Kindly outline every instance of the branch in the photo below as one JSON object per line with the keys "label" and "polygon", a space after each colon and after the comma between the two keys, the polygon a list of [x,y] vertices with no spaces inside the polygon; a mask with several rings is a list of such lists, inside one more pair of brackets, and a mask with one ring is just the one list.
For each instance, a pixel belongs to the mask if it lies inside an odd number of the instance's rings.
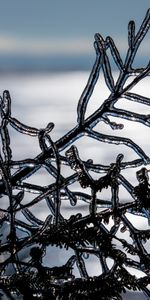
{"label": "branch", "polygon": [[97,132],[93,130],[87,129],[86,131],[88,135],[89,136],[93,138],[102,142],[115,144],[118,145],[122,144],[127,146],[133,149],[144,161],[146,164],[149,160],[149,158],[141,148],[135,143],[131,140],[127,138],[122,137],[112,136],[100,133]]}
{"label": "branch", "polygon": [[79,125],[83,125],[85,116],[85,114],[88,102],[92,94],[96,83],[98,79],[101,66],[102,62],[102,56],[100,52],[98,51],[98,47],[96,42],[95,41],[94,45],[96,53],[96,60],[94,64],[93,68],[90,75],[86,86],[78,102],[77,112],[78,114],[78,121]]}

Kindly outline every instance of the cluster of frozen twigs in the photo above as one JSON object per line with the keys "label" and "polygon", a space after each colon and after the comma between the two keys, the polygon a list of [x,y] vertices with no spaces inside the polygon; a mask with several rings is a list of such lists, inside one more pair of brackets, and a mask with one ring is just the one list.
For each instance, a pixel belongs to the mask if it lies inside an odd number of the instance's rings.
{"label": "cluster of frozen twigs", "polygon": [[[1,230],[0,243],[0,286],[1,294],[5,294],[8,299],[14,299],[18,295],[22,295],[23,299],[121,299],[121,295],[126,289],[143,291],[149,300],[150,294],[148,287],[150,283],[150,257],[144,245],[150,237],[150,230],[140,230],[134,227],[126,214],[128,212],[143,216],[150,224],[150,189],[148,179],[148,172],[149,156],[136,144],[132,140],[118,136],[104,134],[95,130],[97,123],[104,122],[113,129],[122,129],[123,125],[110,121],[111,116],[141,123],[146,126],[150,126],[150,115],[144,115],[118,108],[114,105],[120,98],[150,106],[150,99],[132,92],[132,88],[140,81],[150,74],[150,64],[143,68],[133,68],[133,62],[137,51],[150,26],[150,9],[145,18],[138,32],[135,34],[135,24],[132,20],[128,26],[128,48],[125,62],[121,58],[119,52],[112,38],[108,36],[105,40],[100,34],[96,34],[94,45],[96,53],[96,60],[86,86],[79,101],[77,111],[78,115],[77,126],[56,142],[52,140],[50,133],[54,127],[54,123],[49,123],[45,129],[30,128],[11,116],[11,99],[8,91],[4,91],[0,104],[1,124],[0,130],[1,138],[0,169],[0,202],[4,199],[8,200],[8,207],[0,210],[0,226]],[[123,155],[119,154],[111,165],[94,164],[92,160],[81,161],[79,150],[73,143],[85,135],[103,143],[122,144],[130,148],[138,155],[138,159],[131,161],[125,161]],[[23,134],[37,137],[42,152],[34,159],[28,159],[14,162],[10,139],[10,126]],[[109,97],[104,101],[96,111],[86,118],[86,112],[88,103],[97,81],[101,68],[104,75],[105,81],[110,93]],[[74,253],[64,265],[56,267],[46,266],[42,263],[48,247],[53,245],[72,250]],[[70,206],[77,206],[79,201],[85,201],[89,208],[88,215],[74,214],[66,219],[63,215],[61,209],[66,198],[70,201]],[[54,178],[54,182],[45,187],[29,183],[29,178],[42,167]],[[86,258],[91,255],[96,256],[100,266],[99,276],[89,277],[86,265]],[[34,213],[34,205],[45,200],[49,211],[46,221],[39,220]],[[134,187],[122,174],[123,169],[139,167],[137,174],[138,185]],[[128,203],[120,203],[119,196],[119,188],[123,185],[134,201]],[[108,187],[111,191],[111,199],[107,201],[100,200],[98,194]],[[109,57],[110,55],[119,71],[118,80],[114,82]],[[61,170],[63,164],[72,169],[72,175],[63,177]],[[143,276],[137,278],[129,272],[130,267],[142,271]],[[20,251],[30,248],[28,259],[24,260],[20,256]],[[118,232],[125,232],[129,232],[130,242],[119,236]],[[70,186],[76,182],[80,183],[80,190],[72,192]],[[32,200],[25,200],[25,192],[32,193]],[[6,224],[9,229],[4,240],[3,233]],[[99,173],[99,179],[92,178],[92,172]],[[79,272],[80,276],[76,276],[74,272],[75,265]],[[107,262],[109,257],[112,261],[111,267]],[[91,193],[86,193],[86,188],[90,189]],[[22,231],[22,235],[18,235],[18,231]],[[17,216],[23,215],[23,220]],[[65,149],[65,156],[61,153]],[[131,77],[130,83],[126,82]]]}

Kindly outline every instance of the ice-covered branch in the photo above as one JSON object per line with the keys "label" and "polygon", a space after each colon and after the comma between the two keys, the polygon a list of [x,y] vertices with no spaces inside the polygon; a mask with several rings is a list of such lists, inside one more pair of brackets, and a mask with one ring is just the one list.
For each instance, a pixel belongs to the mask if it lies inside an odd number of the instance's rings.
{"label": "ice-covered branch", "polygon": [[[150,64],[142,68],[133,68],[133,63],[138,49],[150,26],[150,10],[148,10],[143,22],[136,34],[134,21],[130,21],[128,27],[128,49],[124,62],[114,41],[110,36],[103,38],[98,32],[95,36],[94,46],[96,53],[96,58],[87,83],[77,104],[77,125],[69,131],[57,141],[53,141],[51,134],[54,124],[50,121],[45,129],[36,128],[24,124],[11,115],[11,98],[8,90],[4,91],[0,101],[0,137],[1,141],[0,158],[0,201],[3,201],[3,205],[0,209],[0,296],[5,293],[11,299],[15,293],[26,299],[40,299],[77,300],[83,298],[89,300],[93,299],[120,300],[122,292],[128,289],[134,290],[141,289],[149,298],[149,272],[150,258],[145,246],[150,237],[150,229],[138,229],[131,221],[129,216],[145,218],[149,227],[150,221],[150,202],[149,167],[150,159],[143,149],[131,139],[113,134],[105,134],[95,128],[97,123],[103,122],[114,130],[123,128],[123,124],[111,120],[108,116],[135,122],[150,127],[150,115],[139,113],[121,108],[117,108],[117,101],[127,102],[125,99],[149,106],[150,101],[148,97],[136,93],[131,90],[146,77],[150,75]],[[94,159],[83,160],[78,145],[74,145],[75,141],[80,141],[85,135],[87,139],[93,138],[111,148],[111,143],[117,146],[122,145],[133,151],[139,157],[132,160],[125,161],[123,155],[119,153],[112,163],[102,164],[100,155],[98,163],[94,163]],[[41,152],[37,157],[18,160],[14,159],[11,145],[10,126],[20,133],[38,140]],[[98,81],[100,70],[102,70],[109,95],[107,99],[102,99],[97,109],[90,115],[86,117],[89,102]],[[54,245],[61,251],[66,251],[70,257],[65,264],[56,267],[50,266],[51,262],[48,256],[48,266],[44,257],[52,250]],[[36,185],[32,179],[34,174],[38,171],[44,169],[49,179],[48,185],[42,185],[43,178]],[[96,262],[99,275],[91,276],[88,265],[92,257]],[[142,272],[141,278],[137,278],[127,271],[126,267],[135,269]],[[119,71],[118,79],[114,79],[114,74],[111,64],[112,58]],[[37,216],[37,207],[41,209],[45,205],[47,210]],[[133,182],[130,182],[127,171],[132,170]],[[130,243],[126,239],[126,230],[130,236]],[[125,190],[125,194],[121,200],[121,189]],[[111,258],[112,265],[108,264]],[[102,145],[98,143],[99,150]],[[137,184],[132,183],[136,180]]]}
{"label": "ice-covered branch", "polygon": [[96,53],[96,60],[94,64],[93,68],[90,75],[86,86],[79,100],[78,105],[77,111],[78,113],[78,123],[81,125],[83,125],[85,116],[85,114],[88,102],[92,94],[96,83],[98,79],[101,66],[102,62],[102,56],[100,52],[98,51],[98,47],[96,42],[95,41],[94,45]]}
{"label": "ice-covered branch", "polygon": [[88,130],[86,131],[89,136],[95,139],[100,141],[101,142],[111,143],[114,144],[119,145],[123,144],[133,149],[145,162],[149,161],[149,158],[144,152],[138,145],[128,138],[120,137],[116,136],[112,136],[104,134],[102,134],[96,131],[92,130]]}

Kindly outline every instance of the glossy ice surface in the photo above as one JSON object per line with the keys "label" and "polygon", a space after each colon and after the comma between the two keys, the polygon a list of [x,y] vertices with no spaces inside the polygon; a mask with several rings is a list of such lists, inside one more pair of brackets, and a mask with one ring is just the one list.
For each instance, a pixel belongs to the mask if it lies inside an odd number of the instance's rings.
{"label": "glossy ice surface", "polygon": [[[68,72],[70,73],[44,74],[23,74],[19,75],[15,74],[0,77],[1,88],[1,92],[8,87],[12,97],[12,107],[13,115],[25,124],[29,124],[34,127],[39,128],[43,127],[50,122],[54,122],[56,125],[52,133],[53,139],[56,140],[65,134],[69,129],[74,127],[76,123],[76,112],[77,102],[88,78],[88,72]],[[100,148],[95,140],[91,141],[85,139],[80,148],[81,157],[85,160],[92,158],[95,163],[104,163],[111,162],[115,158],[110,145],[106,145],[105,148],[101,142]],[[14,154],[14,159],[24,159],[31,156],[35,157],[39,152],[38,144],[36,138],[32,138],[17,134],[14,130],[12,130],[11,141],[12,147],[15,149]],[[144,148],[147,154],[149,151],[149,147],[148,140],[149,128],[144,128],[137,123],[128,124],[125,120],[124,136],[132,138]],[[64,264],[69,256],[66,251],[61,251],[54,247],[48,253],[44,263],[51,266]],[[47,174],[43,170],[39,173],[35,173],[33,182],[44,186],[52,182]],[[43,204],[35,206],[36,216],[40,219],[45,220],[47,213],[47,206]],[[84,206],[79,205],[78,208],[74,207],[70,210],[70,206],[65,205],[64,210],[64,214],[67,218],[74,211],[79,212],[81,207],[85,212],[88,212],[88,206],[85,202]],[[148,227],[147,221],[142,217],[135,216],[134,219],[135,224],[144,229]],[[140,293],[133,294],[128,292],[123,299],[146,299],[145,296],[142,297]],[[149,94],[149,78],[146,78],[142,86],[142,92],[145,96]],[[128,179],[131,180],[133,185],[137,184],[135,170],[127,172]],[[89,262],[90,267],[92,262],[91,275],[99,271],[97,264],[94,260]],[[103,79],[101,85],[101,98],[106,97],[107,91]],[[131,158],[133,155],[131,150],[122,148],[119,152],[124,149],[126,156]],[[125,189],[120,195],[123,202],[131,200],[124,196]],[[148,107],[142,105],[143,113],[148,113]],[[93,97],[99,99],[99,88]],[[29,256],[29,251],[24,251],[23,257]],[[133,101],[130,106],[133,110],[136,107]],[[94,112],[96,103],[90,106]],[[118,152],[118,147],[113,147],[113,151]],[[107,189],[103,196],[107,200]],[[5,207],[5,203],[1,201],[1,207]],[[116,72],[113,77],[117,77]],[[104,130],[109,130],[104,126]]]}
{"label": "glossy ice surface", "polygon": [[[63,290],[63,296],[68,295],[66,299],[71,299],[72,288],[76,291],[77,297],[88,290],[98,297],[100,292],[102,299],[119,298],[123,286],[132,290],[139,289],[149,298],[150,293],[148,289],[149,275],[149,241],[150,209],[149,166],[149,159],[148,131],[150,124],[150,115],[148,109],[150,104],[148,82],[150,70],[150,65],[135,67],[133,63],[137,51],[150,26],[150,11],[148,11],[139,31],[135,32],[135,25],[132,20],[128,26],[128,49],[124,63],[113,40],[109,37],[104,40],[100,34],[96,34],[94,44],[96,55],[96,59],[89,77],[86,73],[37,74],[15,75],[1,78],[2,97],[1,102],[1,154],[0,158],[1,178],[0,186],[1,190],[1,266],[2,284],[18,286],[19,291],[27,297],[32,293],[41,298],[43,293],[48,293],[54,300],[59,290],[59,296]],[[118,71],[113,71],[111,65],[112,58]],[[22,279],[26,278],[26,288]]]}

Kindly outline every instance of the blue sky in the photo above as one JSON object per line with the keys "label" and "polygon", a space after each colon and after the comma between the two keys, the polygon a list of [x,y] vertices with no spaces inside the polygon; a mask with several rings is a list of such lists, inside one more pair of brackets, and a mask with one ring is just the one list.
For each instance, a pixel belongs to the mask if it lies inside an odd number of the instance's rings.
{"label": "blue sky", "polygon": [[[76,55],[90,55],[91,51],[93,51],[93,37],[95,32],[99,32],[104,36],[111,35],[115,40],[119,48],[123,50],[127,43],[127,25],[129,20],[134,19],[136,22],[138,28],[149,6],[148,0],[75,0],[27,0],[23,1],[17,0],[0,0],[0,55],[10,56],[15,55],[32,56],[43,57],[49,55],[61,56]],[[147,41],[143,50],[147,55],[149,51]]]}

